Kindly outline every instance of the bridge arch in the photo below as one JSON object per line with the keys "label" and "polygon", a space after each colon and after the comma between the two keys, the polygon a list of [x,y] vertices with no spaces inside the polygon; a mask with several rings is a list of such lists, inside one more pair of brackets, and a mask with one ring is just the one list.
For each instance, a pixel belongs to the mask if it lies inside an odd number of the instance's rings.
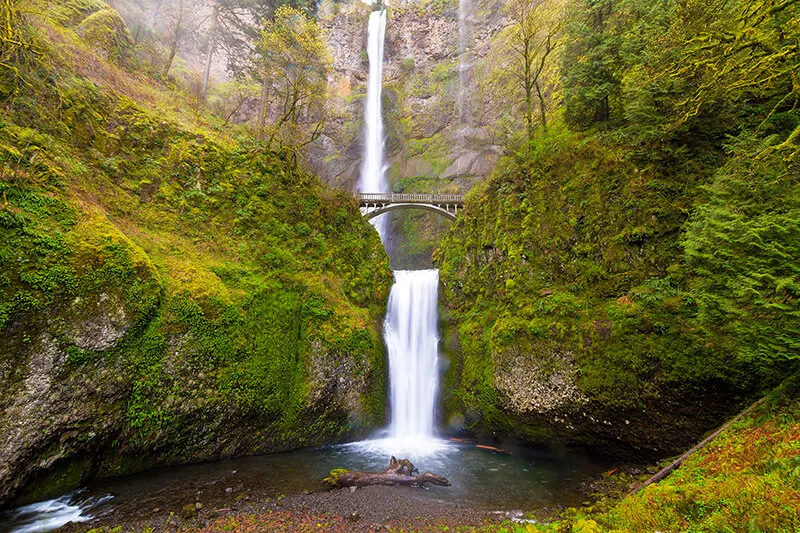
{"label": "bridge arch", "polygon": [[364,193],[356,193],[355,196],[359,203],[359,208],[366,219],[370,219],[391,211],[402,209],[420,209],[435,213],[452,220],[457,218],[459,208],[463,208],[463,197],[459,195],[425,194]]}
{"label": "bridge arch", "polygon": [[436,213],[449,219],[456,220],[457,216],[457,212],[453,211],[449,211],[444,208],[435,205],[414,203],[395,203],[372,209],[362,208],[366,220],[368,220],[391,211],[403,209],[418,209]]}

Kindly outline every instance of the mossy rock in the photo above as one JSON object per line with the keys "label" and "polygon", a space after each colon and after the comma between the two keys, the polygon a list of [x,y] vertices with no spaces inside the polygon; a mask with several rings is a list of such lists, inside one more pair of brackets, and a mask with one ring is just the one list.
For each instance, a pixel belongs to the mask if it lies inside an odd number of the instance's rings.
{"label": "mossy rock", "polygon": [[[115,92],[120,78],[133,96],[159,90],[158,84],[143,85],[140,77],[106,63],[123,59],[129,36],[116,11],[102,8],[85,18],[75,31],[100,54],[88,56],[70,31],[41,32],[71,44],[31,55],[25,93],[0,109],[0,173],[12,177],[0,183],[0,400],[0,433],[6,435],[0,461],[11,466],[0,473],[0,506],[59,463],[89,457],[80,474],[125,474],[158,464],[174,464],[328,444],[365,436],[384,420],[385,372],[379,326],[392,278],[385,253],[375,230],[363,219],[351,195],[329,189],[294,163],[292,153],[270,151],[256,139],[229,137],[176,110],[149,111],[150,103],[138,103]],[[71,59],[97,61],[91,81],[68,66]],[[158,100],[186,98],[169,92]],[[52,25],[52,17],[36,21]]]}
{"label": "mossy rock", "polygon": [[103,0],[65,0],[67,1],[48,2],[48,16],[52,18],[56,23],[65,27],[72,27],[76,26],[87,17],[99,11],[110,8]]}
{"label": "mossy rock", "polygon": [[133,43],[128,27],[118,12],[111,8],[105,8],[91,14],[80,23],[75,30],[79,37],[104,59],[111,62],[118,63],[131,55]]}

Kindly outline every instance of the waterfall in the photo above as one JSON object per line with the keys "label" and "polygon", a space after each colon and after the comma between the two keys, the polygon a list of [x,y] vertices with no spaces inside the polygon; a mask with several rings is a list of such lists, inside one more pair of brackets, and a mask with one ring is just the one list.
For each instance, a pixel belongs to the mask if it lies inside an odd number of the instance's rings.
{"label": "waterfall", "polygon": [[437,323],[438,285],[439,277],[438,270],[395,271],[395,283],[391,291],[384,326],[384,336],[389,355],[389,370],[391,394],[391,416],[390,437],[406,441],[419,441],[433,438],[435,400],[438,381],[438,339]]}
{"label": "waterfall", "polygon": [[[438,270],[395,271],[395,281],[390,294],[384,326],[384,337],[389,357],[391,425],[389,429],[389,438],[367,444],[390,454],[413,453],[416,457],[440,450],[443,443],[434,439],[434,411],[438,382],[438,335],[437,330]],[[374,10],[369,17],[368,46],[369,70],[365,116],[364,149],[359,188],[363,192],[389,192],[385,177],[384,132],[381,101],[383,56],[386,21],[386,10]],[[383,242],[386,243],[385,216],[379,216],[372,220]]]}
{"label": "waterfall", "polygon": [[[388,187],[385,178],[384,145],[384,132],[381,101],[382,83],[383,54],[386,22],[386,10],[376,10],[371,13],[369,18],[368,39],[368,47],[369,69],[365,118],[364,152],[361,170],[360,184],[359,188],[361,192],[375,193],[388,192]],[[381,216],[372,221],[383,241],[385,238],[385,230],[386,222],[385,217]]]}

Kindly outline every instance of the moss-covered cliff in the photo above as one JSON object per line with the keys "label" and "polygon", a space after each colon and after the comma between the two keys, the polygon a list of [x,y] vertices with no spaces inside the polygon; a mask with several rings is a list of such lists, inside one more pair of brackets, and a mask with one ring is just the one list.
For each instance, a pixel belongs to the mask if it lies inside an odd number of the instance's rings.
{"label": "moss-covered cliff", "polygon": [[616,453],[674,453],[742,404],[747,397],[797,371],[800,306],[800,208],[797,82],[782,58],[794,48],[783,36],[800,22],[796,5],[772,9],[769,3],[730,2],[722,9],[703,2],[588,2],[572,0],[561,73],[566,100],[562,122],[541,129],[468,197],[465,211],[437,252],[447,309],[460,345],[451,347],[445,403],[452,426],[486,434],[511,434],[536,442],[564,441],[598,446]]}
{"label": "moss-covered cliff", "polygon": [[[597,138],[581,137],[562,130],[541,141],[535,154],[508,162],[470,195],[464,214],[438,251],[444,298],[460,342],[448,378],[448,410],[462,414],[467,430],[508,433],[536,442],[563,441],[647,451],[677,450],[689,434],[695,434],[728,409],[737,390],[748,389],[752,381],[722,353],[693,340],[686,318],[694,313],[694,304],[676,285],[675,263],[680,253],[677,237],[704,170],[675,183],[653,166],[642,167],[622,156],[621,148]],[[705,397],[716,390],[722,402],[712,408]]]}
{"label": "moss-covered cliff", "polygon": [[28,13],[11,13],[16,47],[4,60],[0,84],[0,401],[0,504],[20,495],[39,496],[73,486],[90,475],[121,474],[159,463],[178,463],[325,443],[358,436],[383,421],[384,364],[378,325],[391,280],[388,261],[375,232],[361,218],[353,200],[322,185],[317,178],[298,169],[291,155],[265,151],[256,141],[215,131],[213,120],[191,111],[187,99],[141,77],[121,19],[99,2],[72,2],[51,11],[44,1]]}
{"label": "moss-covered cliff", "polygon": [[[465,211],[437,252],[436,262],[441,269],[444,302],[459,344],[448,351],[451,361],[446,382],[446,410],[456,425],[479,433],[511,434],[535,442],[563,441],[598,446],[615,452],[672,453],[735,409],[754,390],[773,382],[792,368],[791,358],[769,350],[769,343],[788,349],[782,340],[792,329],[792,299],[770,281],[759,290],[763,297],[786,309],[771,318],[759,311],[740,316],[727,315],[708,321],[708,279],[720,286],[758,262],[757,276],[781,278],[793,265],[772,262],[752,251],[748,259],[717,241],[716,258],[705,258],[707,271],[697,272],[696,261],[686,255],[687,237],[702,236],[708,222],[687,219],[700,185],[710,179],[711,167],[677,173],[621,155],[620,147],[597,136],[552,133],[531,157],[509,162],[469,196]],[[775,233],[773,245],[784,249],[797,239]],[[775,175],[781,174],[782,162],[772,160]]]}

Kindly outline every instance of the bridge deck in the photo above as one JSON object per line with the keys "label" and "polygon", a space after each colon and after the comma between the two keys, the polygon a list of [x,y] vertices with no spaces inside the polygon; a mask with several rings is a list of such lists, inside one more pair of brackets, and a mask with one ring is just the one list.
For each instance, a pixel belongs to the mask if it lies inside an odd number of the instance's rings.
{"label": "bridge deck", "polygon": [[369,204],[386,204],[413,203],[437,205],[450,205],[463,206],[464,198],[462,195],[445,194],[407,194],[385,193],[354,193],[356,198],[362,206]]}

